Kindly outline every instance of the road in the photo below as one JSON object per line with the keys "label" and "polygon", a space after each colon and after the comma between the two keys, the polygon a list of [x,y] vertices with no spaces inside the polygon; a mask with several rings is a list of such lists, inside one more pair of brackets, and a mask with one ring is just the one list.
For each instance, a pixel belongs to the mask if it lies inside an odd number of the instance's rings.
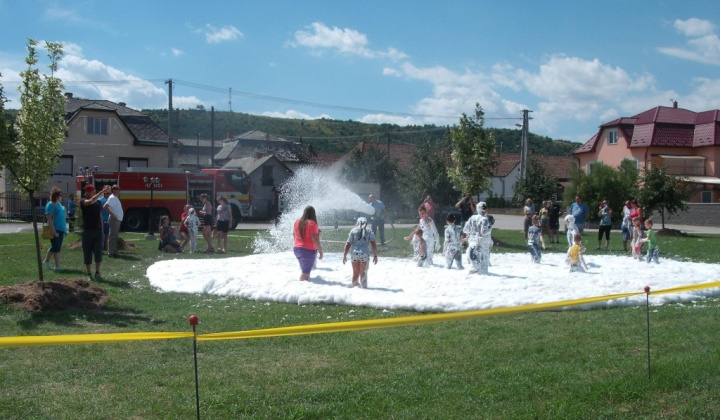
{"label": "road", "polygon": [[[495,219],[494,229],[516,229],[521,232],[523,225],[523,217],[515,215],[506,215],[501,214],[494,215]],[[697,233],[720,234],[720,227],[696,226],[683,225],[665,224],[666,228],[679,230],[685,233]],[[32,232],[32,223],[0,223],[0,233]],[[269,229],[273,225],[270,223],[259,223],[251,222],[249,223],[242,223],[238,225],[237,230],[246,230]],[[399,224],[395,227],[412,227],[412,224]],[[656,220],[656,229],[660,228],[660,222]],[[342,227],[348,229],[352,226],[348,225]],[[592,229],[587,229],[587,231],[597,231]]]}

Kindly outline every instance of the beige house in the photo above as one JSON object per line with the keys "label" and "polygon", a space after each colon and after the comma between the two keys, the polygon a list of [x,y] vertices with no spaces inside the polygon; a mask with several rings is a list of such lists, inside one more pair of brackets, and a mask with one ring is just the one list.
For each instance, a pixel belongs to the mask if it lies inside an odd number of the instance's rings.
{"label": "beige house", "polygon": [[[124,170],[130,167],[147,167],[168,168],[168,135],[146,115],[133,109],[126,107],[124,103],[116,103],[105,100],[91,100],[75,98],[71,93],[66,93],[66,110],[67,136],[62,146],[62,155],[58,166],[46,185],[48,190],[55,185],[66,192],[75,191],[75,183],[74,178],[80,168],[97,166],[99,171],[115,171]],[[174,163],[178,163],[178,152],[176,147],[172,150]]]}

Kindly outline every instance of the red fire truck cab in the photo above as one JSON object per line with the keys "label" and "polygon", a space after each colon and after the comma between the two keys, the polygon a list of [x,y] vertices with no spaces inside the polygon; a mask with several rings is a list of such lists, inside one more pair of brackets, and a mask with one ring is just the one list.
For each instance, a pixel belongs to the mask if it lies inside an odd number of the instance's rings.
{"label": "red fire truck cab", "polygon": [[153,220],[153,231],[162,216],[167,215],[172,221],[179,222],[186,204],[190,204],[198,210],[202,208],[201,195],[206,193],[215,210],[217,203],[217,199],[224,195],[233,209],[233,230],[242,219],[252,216],[252,197],[249,180],[246,172],[240,169],[206,169],[191,172],[178,169],[148,168],[137,168],[129,167],[127,171],[117,172],[94,171],[87,169],[77,176],[77,190],[80,195],[87,184],[93,184],[98,191],[106,185],[118,185],[122,191],[120,197],[124,212],[123,229],[127,231],[137,231],[148,230],[148,221]]}

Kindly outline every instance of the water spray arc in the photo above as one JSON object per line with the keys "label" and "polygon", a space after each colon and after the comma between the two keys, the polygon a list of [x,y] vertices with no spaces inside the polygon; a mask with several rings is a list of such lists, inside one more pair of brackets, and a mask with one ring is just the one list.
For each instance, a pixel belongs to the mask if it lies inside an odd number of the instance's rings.
{"label": "water spray arc", "polygon": [[[335,226],[338,219],[354,219],[359,214],[371,216],[375,212],[374,208],[339,182],[340,176],[338,171],[315,168],[301,168],[284,184],[280,190],[281,199],[286,203],[286,207],[275,226],[269,230],[267,237],[256,236],[254,245],[256,253],[274,253],[292,250],[293,239],[292,235],[294,222],[301,217],[303,210],[307,205],[311,205],[315,208],[320,226]],[[391,222],[392,238],[394,238],[394,227]]]}

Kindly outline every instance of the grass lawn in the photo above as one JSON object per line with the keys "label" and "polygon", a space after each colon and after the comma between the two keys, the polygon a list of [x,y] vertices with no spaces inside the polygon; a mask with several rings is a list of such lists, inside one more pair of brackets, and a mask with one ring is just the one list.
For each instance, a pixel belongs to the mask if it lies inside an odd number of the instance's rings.
{"label": "grass lawn", "polygon": [[[198,343],[201,413],[204,419],[457,419],[480,418],[504,419],[667,418],[720,418],[720,299],[705,299],[692,304],[652,307],[652,377],[647,378],[646,308],[616,308],[600,310],[539,312],[474,320],[356,332]],[[192,340],[178,339],[101,344],[0,349],[0,419],[145,419],[196,418]],[[156,252],[156,242],[145,241],[143,234],[123,234],[138,247],[103,262],[104,287],[114,299],[104,311],[75,310],[59,313],[27,313],[0,301],[0,336],[159,331],[189,331],[188,315],[200,316],[199,333],[206,333],[414,315],[409,312],[326,305],[295,305],[251,301],[228,297],[155,292],[144,276],[147,267],[158,260],[178,258],[217,258],[203,254],[168,255]],[[29,281],[37,278],[32,234],[0,234],[0,286]],[[691,235],[679,237],[659,237],[661,257],[719,263],[720,236]],[[61,260],[66,272],[46,274],[46,280],[84,275],[81,250],[64,247]],[[492,252],[526,252],[521,231],[496,230],[493,235],[502,242]],[[249,254],[254,231],[232,231],[229,256]],[[410,229],[398,229],[395,240],[380,251],[382,256],[410,256],[410,245],[401,239]],[[341,252],[347,232],[324,231],[326,252]],[[614,231],[609,253],[622,254],[622,245]],[[595,251],[592,233],[586,244],[589,256],[607,251]],[[566,248],[555,245],[544,252],[564,252]],[[64,244],[77,238],[73,233]]]}

